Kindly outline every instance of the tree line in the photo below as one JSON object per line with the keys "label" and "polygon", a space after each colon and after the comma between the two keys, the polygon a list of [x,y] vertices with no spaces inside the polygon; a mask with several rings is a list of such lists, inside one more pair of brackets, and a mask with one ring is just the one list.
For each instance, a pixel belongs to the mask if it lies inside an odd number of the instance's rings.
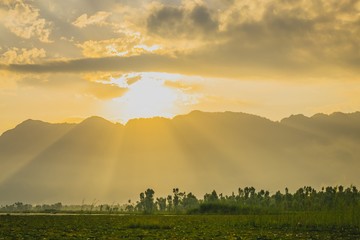
{"label": "tree line", "polygon": [[73,212],[77,211],[89,213],[96,212],[100,212],[115,213],[120,212],[152,214],[157,213],[190,214],[205,214],[209,213],[214,214],[266,214],[297,211],[343,211],[347,210],[356,211],[360,210],[360,193],[356,187],[352,185],[346,188],[340,185],[333,187],[329,186],[325,187],[318,191],[310,186],[305,186],[292,193],[286,187],[284,192],[277,191],[273,194],[265,190],[257,190],[253,187],[238,188],[237,192],[230,195],[219,194],[214,190],[204,195],[202,199],[198,198],[191,192],[187,193],[177,188],[173,188],[172,193],[164,197],[155,197],[155,191],[150,188],[139,194],[139,200],[133,203],[130,199],[127,204],[104,204],[98,205],[96,199],[90,204],[64,206],[60,203],[38,205],[24,204],[20,202],[0,207],[0,211],[5,212],[59,212],[64,211]]}
{"label": "tree line", "polygon": [[196,213],[200,214],[205,213],[243,214],[271,213],[293,211],[319,211],[338,210],[353,209],[360,206],[360,194],[358,190],[354,185],[346,188],[342,186],[330,187],[332,186],[324,187],[319,191],[309,186],[304,186],[292,194],[286,187],[284,193],[278,191],[271,195],[269,191],[263,190],[258,191],[253,187],[238,188],[237,194],[234,192],[230,195],[219,194],[214,190],[210,193],[206,193],[202,199],[198,199],[194,194],[180,191],[178,188],[174,188],[172,194],[165,197],[161,197],[155,198],[155,193],[153,189],[148,189],[144,192],[140,193],[140,199],[132,205],[131,200],[125,207],[125,211],[132,212],[142,212],[148,214],[156,212]]}

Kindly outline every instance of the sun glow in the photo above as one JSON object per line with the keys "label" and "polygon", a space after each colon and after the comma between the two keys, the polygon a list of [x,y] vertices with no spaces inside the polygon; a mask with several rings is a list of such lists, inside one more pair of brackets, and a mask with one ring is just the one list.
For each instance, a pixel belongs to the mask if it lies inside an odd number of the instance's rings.
{"label": "sun glow", "polygon": [[178,74],[172,74],[157,72],[143,72],[141,73],[133,73],[125,74],[117,78],[111,78],[107,81],[98,81],[104,84],[109,84],[116,85],[127,90],[124,95],[112,99],[106,102],[103,108],[103,116],[114,121],[125,123],[130,119],[139,118],[145,118],[160,117],[171,118],[176,115],[186,113],[192,110],[192,106],[196,105],[203,94],[195,92],[192,86],[197,86],[201,80],[195,77],[189,77]]}
{"label": "sun glow", "polygon": [[124,123],[130,119],[139,118],[148,118],[157,116],[171,118],[177,113],[177,107],[176,107],[179,97],[182,93],[179,90],[165,86],[164,81],[156,77],[143,74],[140,76],[128,76],[129,79],[140,78],[133,83],[126,83],[126,79],[123,78],[119,79],[112,79],[116,84],[128,87],[127,92],[121,97],[113,99],[108,107],[108,111],[112,112],[113,118]]}
{"label": "sun glow", "polygon": [[129,90],[123,97],[123,101],[125,101],[125,107],[124,112],[128,119],[135,118],[143,117],[145,118],[157,116],[172,117],[174,108],[175,102],[177,98],[177,94],[176,90],[169,88],[164,86],[162,82],[154,79],[149,78],[147,79],[142,79],[135,83],[129,86]]}

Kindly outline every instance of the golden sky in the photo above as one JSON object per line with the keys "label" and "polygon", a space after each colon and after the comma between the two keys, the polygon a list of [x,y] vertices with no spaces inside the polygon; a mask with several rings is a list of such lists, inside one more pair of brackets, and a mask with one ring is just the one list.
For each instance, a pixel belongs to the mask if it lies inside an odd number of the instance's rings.
{"label": "golden sky", "polygon": [[238,111],[251,113],[278,120],[291,114],[300,113],[311,115],[319,112],[330,113],[336,111],[351,112],[360,110],[360,0],[172,0],[100,0],[0,0],[0,133],[28,118],[39,119],[52,122],[77,121],[92,115],[98,115],[113,121],[125,122],[132,118],[159,116],[170,117],[197,109],[207,111]]}

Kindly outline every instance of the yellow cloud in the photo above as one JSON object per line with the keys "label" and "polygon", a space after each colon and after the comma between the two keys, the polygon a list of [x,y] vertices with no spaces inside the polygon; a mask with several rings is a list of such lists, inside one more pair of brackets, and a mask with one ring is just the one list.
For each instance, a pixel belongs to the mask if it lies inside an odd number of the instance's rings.
{"label": "yellow cloud", "polygon": [[110,39],[97,41],[93,40],[85,41],[86,42],[76,44],[76,46],[82,49],[82,52],[85,57],[95,57],[93,58],[112,56],[127,56],[138,55],[144,53],[151,52],[155,52],[160,49],[160,46],[154,45],[149,46],[143,43],[142,37],[138,35],[126,35],[126,36],[119,38]]}
{"label": "yellow cloud", "polygon": [[113,78],[117,78],[121,76],[122,75],[121,73],[117,73],[101,72],[90,72],[92,73],[87,73],[83,74],[83,79],[92,82],[98,82],[96,81],[108,82]]}
{"label": "yellow cloud", "polygon": [[99,99],[110,99],[114,98],[119,97],[125,94],[128,90],[127,88],[123,88],[113,84],[104,84],[96,82],[89,82],[85,91],[90,94],[94,96]]}
{"label": "yellow cloud", "polygon": [[188,92],[198,92],[202,89],[202,85],[198,83],[190,83],[183,81],[171,81],[169,80],[164,82],[164,86],[177,89]]}
{"label": "yellow cloud", "polygon": [[105,20],[113,13],[103,11],[99,11],[93,15],[89,16],[87,14],[83,14],[75,20],[72,24],[77,27],[82,28],[83,28],[90,25],[101,25],[99,26],[106,24]]}
{"label": "yellow cloud", "polygon": [[[108,12],[98,12],[91,16],[83,15],[75,21],[80,27],[89,24],[101,24],[106,21],[109,26],[99,29],[105,33],[110,30],[109,35],[88,39],[86,34],[93,36],[93,29],[74,29],[84,34],[75,35],[76,46],[82,50],[82,54],[85,58],[79,59],[76,50],[71,52],[73,57],[63,61],[50,61],[43,64],[24,66],[13,65],[0,67],[13,71],[46,72],[77,71],[108,71],[124,72],[145,71],[177,73],[192,75],[244,79],[296,80],[313,79],[359,79],[359,51],[360,34],[358,6],[355,1],[344,1],[337,3],[323,0],[311,1],[294,1],[256,0],[252,1],[202,1],[182,1],[182,4],[142,4],[138,10],[132,7],[115,7],[111,19]],[[68,43],[73,47],[73,43]]]}
{"label": "yellow cloud", "polygon": [[20,64],[31,64],[35,63],[39,59],[46,57],[46,53],[44,49],[42,47],[41,49],[37,48],[28,49],[24,48],[18,48],[14,47],[9,49],[0,56],[0,62],[4,63],[5,64],[15,64],[13,63]]}
{"label": "yellow cloud", "polygon": [[51,28],[51,23],[40,17],[39,10],[35,8],[30,5],[19,0],[12,4],[9,10],[5,19],[4,26],[10,30],[14,34],[22,38],[27,39],[34,37],[38,38],[42,42],[47,42],[47,43],[51,42],[49,38],[51,31],[50,26]]}
{"label": "yellow cloud", "polygon": [[127,51],[132,48],[137,44],[139,40],[135,38],[133,39],[124,38],[120,38],[118,39],[111,39],[98,41],[92,40],[86,41],[80,44],[80,43],[75,45],[83,50],[82,51],[82,52],[85,57],[97,57],[112,56],[121,55],[120,53],[126,52]]}
{"label": "yellow cloud", "polygon": [[0,7],[1,5],[10,6],[11,4],[15,4],[15,3],[19,1],[17,0],[1,0],[0,3]]}

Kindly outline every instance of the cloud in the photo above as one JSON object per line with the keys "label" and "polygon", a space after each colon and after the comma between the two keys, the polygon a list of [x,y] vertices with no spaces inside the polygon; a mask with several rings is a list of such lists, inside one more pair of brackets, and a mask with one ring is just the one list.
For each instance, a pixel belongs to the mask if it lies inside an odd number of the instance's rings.
{"label": "cloud", "polygon": [[187,82],[183,80],[179,80],[175,81],[167,80],[168,81],[164,81],[164,86],[177,89],[188,92],[200,92],[202,89],[202,85],[198,83],[188,82]]}
{"label": "cloud", "polygon": [[[197,52],[191,55],[181,55],[178,57],[173,57],[162,55],[148,54],[126,57],[117,57],[87,58],[64,61],[51,61],[39,64],[20,64],[0,65],[0,69],[16,72],[46,73],[57,72],[82,72],[105,71],[111,71],[124,73],[137,72],[157,72],[178,73],[186,75],[194,75],[212,77],[219,77],[243,79],[245,78],[262,79],[290,79],[295,80],[314,77],[323,78],[327,78],[337,76],[346,76],[352,79],[358,77],[359,68],[352,69],[351,66],[345,66],[339,67],[335,66],[331,69],[325,67],[313,66],[309,64],[299,64],[288,62],[284,58],[277,56],[276,50],[271,51],[267,49],[268,58],[257,60],[259,56],[251,56],[254,54],[243,49],[244,58],[234,59],[230,51],[238,51],[232,49],[229,45],[225,45],[224,48],[218,47],[211,51]],[[219,51],[221,48],[224,52]],[[285,64],[282,67],[281,63]]]}
{"label": "cloud", "polygon": [[126,93],[128,90],[127,86],[120,86],[109,81],[98,78],[97,80],[82,78],[77,74],[67,73],[57,74],[55,75],[51,74],[47,74],[41,75],[28,73],[26,74],[18,74],[17,77],[16,82],[20,88],[33,89],[37,89],[41,91],[41,89],[45,89],[46,91],[65,92],[71,92],[75,94],[87,96],[91,96],[101,100],[105,100],[114,98],[119,97]]}
{"label": "cloud", "polygon": [[[13,64],[0,66],[3,69],[22,72],[84,72],[101,71],[132,72],[159,71],[192,75],[245,79],[278,79],[290,81],[300,79],[359,79],[360,59],[360,6],[359,1],[350,0],[338,2],[319,0],[312,1],[264,0],[246,1],[205,1],[174,3],[158,3],[148,8],[141,6],[139,12],[144,13],[144,8],[148,9],[147,14],[138,14],[132,25],[128,24],[125,29],[119,30],[117,37],[97,36],[101,39],[91,39],[75,43],[82,51],[84,58],[72,59],[65,61],[50,61],[40,64]],[[84,17],[83,20],[100,19],[93,17],[99,15],[106,19],[107,14],[96,14]],[[150,53],[151,46],[158,46],[162,47]],[[119,18],[113,14],[109,22]],[[127,8],[126,13],[134,8]],[[113,31],[115,25],[110,25]]]}
{"label": "cloud", "polygon": [[8,8],[7,15],[4,22],[4,26],[17,36],[25,39],[36,38],[43,42],[48,43],[52,41],[49,38],[51,31],[51,23],[40,17],[39,9],[35,8],[28,4],[20,0],[16,1],[8,1]]}
{"label": "cloud", "polygon": [[218,26],[218,22],[213,19],[210,12],[209,13],[209,9],[204,6],[195,6],[192,10],[190,14],[190,18],[196,27],[197,26],[204,31],[204,32],[209,33],[216,31],[217,31]]}
{"label": "cloud", "polygon": [[148,52],[146,49],[137,47],[141,42],[143,40],[139,36],[135,35],[131,36],[127,35],[120,38],[113,39],[109,39],[97,41],[91,40],[76,44],[76,46],[82,49],[82,54],[86,57],[95,57],[93,58],[112,56],[124,56],[137,55],[143,53]]}
{"label": "cloud", "polygon": [[0,62],[4,63],[5,64],[32,64],[36,62],[40,59],[46,57],[46,53],[44,49],[34,48],[30,49],[22,48],[20,49],[15,47],[9,49],[3,53],[0,57]]}
{"label": "cloud", "polygon": [[100,12],[96,12],[95,14],[88,17],[88,15],[87,14],[83,14],[75,20],[72,24],[77,27],[82,28],[83,28],[90,25],[99,25],[99,26],[107,24],[105,20],[113,13],[109,12],[99,11]]}
{"label": "cloud", "polygon": [[[217,31],[218,23],[215,19],[211,14],[209,9],[203,5],[195,5],[192,9],[188,9],[183,6],[163,6],[151,13],[147,19],[147,29],[150,34],[154,34],[159,35],[165,38],[180,38],[178,37],[193,38],[199,36],[209,35]],[[204,35],[199,35],[201,33]]]}
{"label": "cloud", "polygon": [[126,78],[126,81],[128,85],[131,85],[142,79],[142,76],[140,75],[136,76]]}
{"label": "cloud", "polygon": [[40,64],[18,64],[0,65],[0,69],[3,69],[21,73],[21,72],[38,73],[61,72],[81,72],[104,71],[138,72],[145,71],[159,70],[159,71],[171,68],[176,69],[178,61],[172,58],[150,54],[149,55],[145,55],[125,57],[114,57],[92,58],[86,58],[64,61],[50,61]]}
{"label": "cloud", "polygon": [[128,90],[127,88],[123,88],[113,84],[105,84],[94,82],[89,82],[85,91],[99,99],[105,99],[103,100],[109,99],[116,98],[124,95]]}
{"label": "cloud", "polygon": [[98,81],[105,82],[110,82],[112,78],[117,78],[121,77],[122,74],[121,73],[111,72],[112,73],[106,72],[91,72],[89,73],[84,73],[82,76],[83,79],[92,82],[100,82]]}
{"label": "cloud", "polygon": [[4,0],[0,1],[0,6],[4,6],[7,7],[17,3],[19,1],[17,0]]}
{"label": "cloud", "polygon": [[359,69],[360,49],[360,17],[358,13],[360,6],[359,1],[330,2],[321,0],[313,1],[271,1],[230,1],[219,8],[219,11],[213,11],[210,4],[206,5],[193,4],[191,8],[182,6],[164,6],[148,16],[147,27],[149,32],[169,39],[174,38],[188,37],[189,45],[199,34],[207,42],[183,55],[197,63],[194,67],[202,68],[208,65],[209,72],[216,71],[223,72],[224,76],[245,77],[259,75],[264,78],[281,78],[326,77],[347,77],[356,78]]}

